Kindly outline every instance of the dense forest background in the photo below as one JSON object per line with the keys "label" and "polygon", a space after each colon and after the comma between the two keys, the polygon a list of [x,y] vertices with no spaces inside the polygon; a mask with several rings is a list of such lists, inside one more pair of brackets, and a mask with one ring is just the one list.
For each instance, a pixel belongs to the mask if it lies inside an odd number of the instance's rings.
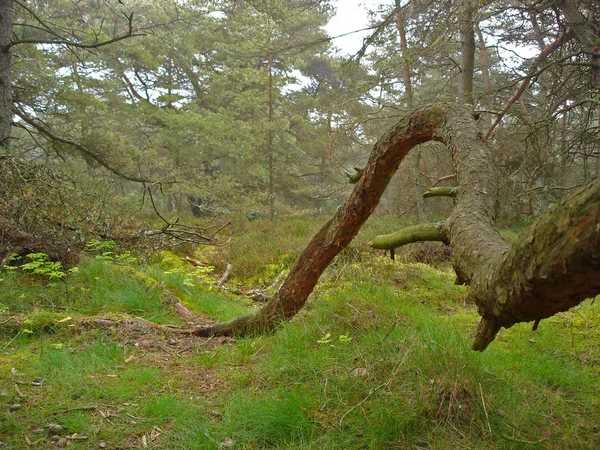
{"label": "dense forest background", "polygon": [[[269,1],[27,2],[19,0],[12,4],[12,27],[7,48],[13,59],[3,72],[12,88],[12,131],[3,155],[6,193],[1,215],[23,231],[47,227],[50,233],[70,231],[101,233],[113,228],[127,216],[120,208],[138,208],[150,192],[161,214],[215,217],[237,214],[272,218],[303,214],[330,214],[350,192],[347,175],[364,165],[373,142],[410,108],[434,102],[463,102],[477,112],[483,136],[494,141],[495,163],[501,171],[501,219],[511,223],[526,221],[553,206],[566,191],[600,175],[597,55],[588,47],[597,45],[598,10],[595,2],[421,2],[372,4],[371,34],[358,55],[342,56],[334,51],[336,41],[323,30],[335,9],[326,1]],[[379,208],[380,213],[412,214],[418,219],[447,215],[447,202],[422,202],[422,191],[454,172],[448,151],[441,145],[426,144],[409,155]],[[35,163],[35,175],[24,184],[6,164]],[[564,13],[569,8],[580,23]],[[588,32],[589,43],[578,38]]]}

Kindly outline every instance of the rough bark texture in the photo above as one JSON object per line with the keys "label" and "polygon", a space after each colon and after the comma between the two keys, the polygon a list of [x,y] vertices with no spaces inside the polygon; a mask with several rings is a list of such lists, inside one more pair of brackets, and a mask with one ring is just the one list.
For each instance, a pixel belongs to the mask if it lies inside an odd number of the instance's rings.
{"label": "rough bark texture", "polygon": [[509,250],[498,255],[481,268],[471,284],[470,295],[476,300],[481,312],[491,321],[495,321],[497,327],[509,327],[518,322],[539,320],[567,310],[588,298],[600,293],[600,177],[591,183],[567,195],[557,207],[545,215],[521,235]]}
{"label": "rough bark texture", "polygon": [[[478,23],[475,27],[475,31],[477,35],[478,41],[479,60],[482,74],[483,89],[484,93],[483,97],[483,101],[487,110],[488,111],[492,111],[492,100],[490,90],[491,85],[490,80],[489,63],[485,41]],[[483,119],[487,127],[491,126],[492,121],[490,113],[487,112],[483,114]]]}
{"label": "rough bark texture", "polygon": [[298,312],[306,301],[322,273],[332,260],[353,238],[377,205],[382,194],[401,161],[411,148],[431,139],[445,143],[452,152],[458,183],[455,209],[440,229],[451,246],[453,265],[460,281],[471,285],[470,296],[477,305],[482,319],[475,336],[474,349],[483,351],[494,338],[499,329],[524,321],[535,321],[571,307],[600,292],[600,179],[567,197],[557,208],[544,216],[510,248],[494,227],[497,209],[497,179],[488,144],[478,136],[475,122],[467,109],[455,106],[439,105],[423,107],[402,120],[385,134],[375,145],[363,174],[346,203],[337,212],[316,234],[296,261],[284,283],[272,299],[256,314],[195,331],[198,336],[237,334],[269,331]]}
{"label": "rough bark texture", "polygon": [[0,0],[0,148],[8,145],[8,141],[10,137],[10,132],[12,116],[11,76],[10,76],[12,61],[10,47],[12,27],[12,0]]}

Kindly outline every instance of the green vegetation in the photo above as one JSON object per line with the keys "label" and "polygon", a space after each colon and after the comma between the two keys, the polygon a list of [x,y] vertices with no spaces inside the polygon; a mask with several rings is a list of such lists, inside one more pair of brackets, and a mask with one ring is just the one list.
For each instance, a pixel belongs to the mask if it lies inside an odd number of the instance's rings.
{"label": "green vegetation", "polygon": [[[267,221],[240,224],[240,236],[224,247],[197,248],[193,257],[215,268],[211,273],[195,273],[193,265],[180,261],[175,253],[163,252],[148,264],[134,258],[100,257],[91,250],[75,270],[54,281],[23,270],[0,271],[0,439],[7,448],[42,448],[64,445],[74,449],[141,447],[167,449],[348,449],[381,448],[587,449],[600,447],[600,399],[596,393],[600,368],[600,310],[597,303],[587,301],[578,309],[543,321],[535,333],[525,323],[504,331],[484,354],[470,351],[470,333],[479,318],[475,309],[465,298],[466,288],[455,285],[452,270],[441,260],[433,266],[415,262],[420,253],[410,249],[396,262],[365,245],[370,238],[398,224],[373,218],[351,247],[341,254],[327,271],[304,312],[272,335],[239,339],[219,338],[203,339],[173,332],[158,324],[188,326],[167,300],[171,292],[204,322],[208,318],[228,320],[255,308],[242,293],[270,284],[280,270],[286,270],[322,219],[290,219],[275,225]],[[226,289],[216,289],[215,282],[228,261],[235,267]]]}

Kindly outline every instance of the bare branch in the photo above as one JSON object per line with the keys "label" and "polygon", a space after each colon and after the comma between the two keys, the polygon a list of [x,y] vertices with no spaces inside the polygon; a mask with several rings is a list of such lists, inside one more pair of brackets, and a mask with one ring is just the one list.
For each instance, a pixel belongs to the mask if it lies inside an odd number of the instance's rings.
{"label": "bare branch", "polygon": [[532,78],[536,75],[538,66],[551,54],[562,45],[570,40],[572,37],[570,33],[566,33],[561,36],[543,50],[535,59],[530,66],[527,74],[511,98],[507,101],[502,110],[496,117],[496,119],[488,129],[483,139],[489,139],[492,133],[513,104],[518,100],[525,90]]}
{"label": "bare branch", "polygon": [[[47,40],[39,39],[27,39],[13,40],[3,48],[3,51],[7,51],[13,46],[21,44],[36,44],[59,45],[64,45],[68,47],[72,47],[84,49],[96,49],[108,45],[133,37],[144,36],[142,33],[133,33],[133,12],[128,16],[123,13],[128,22],[128,29],[127,33],[104,41],[98,41],[90,43],[85,43],[67,39],[51,39]],[[46,27],[48,26],[36,16],[33,17]],[[28,12],[33,14],[29,9]]]}
{"label": "bare branch", "polygon": [[230,241],[230,238],[225,242],[220,243],[213,241],[218,233],[231,224],[231,221],[228,221],[211,234],[206,233],[211,227],[204,228],[187,226],[179,223],[179,216],[172,221],[169,221],[161,215],[156,206],[152,192],[152,188],[158,185],[162,189],[161,183],[157,182],[149,186],[145,186],[145,191],[149,198],[155,214],[165,223],[165,226],[159,230],[153,230],[144,232],[144,236],[158,236],[162,235],[167,236],[179,242],[179,244],[188,244],[211,245],[220,246],[224,245]]}
{"label": "bare branch", "polygon": [[75,148],[82,153],[90,157],[104,168],[124,179],[129,181],[145,183],[151,181],[145,178],[128,175],[113,166],[105,160],[103,156],[99,154],[80,143],[72,139],[61,136],[52,131],[38,120],[32,118],[16,107],[13,107],[13,113],[17,115],[25,122],[34,128],[47,139],[51,141],[67,144]]}

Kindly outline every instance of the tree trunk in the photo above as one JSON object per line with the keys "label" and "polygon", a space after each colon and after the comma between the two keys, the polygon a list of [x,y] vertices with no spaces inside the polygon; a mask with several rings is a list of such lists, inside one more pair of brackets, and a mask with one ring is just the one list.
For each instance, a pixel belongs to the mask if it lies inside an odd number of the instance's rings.
{"label": "tree trunk", "polygon": [[401,120],[376,143],[364,172],[349,198],[333,217],[316,233],[291,269],[290,273],[274,297],[256,314],[195,331],[197,336],[241,334],[271,331],[281,322],[290,318],[302,308],[320,276],[333,259],[353,238],[376,207],[393,174],[404,157],[416,145],[432,140],[445,143],[452,152],[458,183],[455,209],[440,229],[452,248],[454,267],[460,280],[471,285],[470,296],[477,305],[482,319],[475,336],[474,349],[483,351],[501,327],[509,327],[518,322],[538,320],[569,308],[600,292],[600,179],[565,199],[559,207],[544,216],[510,248],[493,226],[498,208],[496,171],[488,144],[479,137],[474,119],[464,107],[443,105],[422,107]]}
{"label": "tree trunk", "polygon": [[470,0],[464,0],[459,16],[459,27],[461,46],[461,53],[459,89],[459,98],[462,103],[473,104],[473,84],[475,45],[473,13],[474,8]]}
{"label": "tree trunk", "polygon": [[492,105],[490,89],[491,85],[490,85],[489,62],[484,39],[479,25],[476,25],[475,29],[478,39],[479,58],[482,74],[483,88],[484,92],[483,94],[484,104],[488,112],[483,114],[483,118],[484,122],[488,128],[491,126],[492,122],[490,111],[492,110]]}
{"label": "tree trunk", "polygon": [[12,109],[11,75],[12,55],[10,47],[12,28],[12,10],[13,0],[0,0],[0,147],[4,147],[8,146],[11,133]]}
{"label": "tree trunk", "polygon": [[[400,0],[395,0],[395,7],[396,11],[395,16],[399,39],[400,47],[400,54],[402,58],[402,73],[405,92],[406,106],[409,110],[413,108],[413,95],[408,51],[408,47],[406,35],[406,16],[400,4]],[[420,223],[424,218],[424,204],[422,194],[423,190],[421,180],[420,164],[421,154],[421,149],[417,147],[412,161],[411,170],[413,177],[413,185],[417,219]]]}
{"label": "tree trunk", "polygon": [[415,204],[416,217],[418,222],[424,221],[425,217],[425,206],[423,196],[423,188],[421,180],[420,159],[421,161],[421,147],[414,148],[414,153],[412,161],[412,166],[413,184]]}
{"label": "tree trunk", "polygon": [[400,0],[395,0],[395,4],[396,12],[395,16],[396,20],[396,24],[399,36],[400,46],[402,61],[402,70],[405,93],[406,105],[410,110],[413,106],[412,86],[410,74],[410,68],[408,54],[408,50],[405,26],[405,16],[400,4]]}
{"label": "tree trunk", "polygon": [[[269,212],[270,220],[274,221],[274,202],[275,198],[274,185],[274,164],[273,141],[273,76],[272,63],[273,61],[271,52],[268,56],[268,123],[267,140],[268,174],[268,194]],[[270,43],[270,37],[269,39],[269,45]]]}

